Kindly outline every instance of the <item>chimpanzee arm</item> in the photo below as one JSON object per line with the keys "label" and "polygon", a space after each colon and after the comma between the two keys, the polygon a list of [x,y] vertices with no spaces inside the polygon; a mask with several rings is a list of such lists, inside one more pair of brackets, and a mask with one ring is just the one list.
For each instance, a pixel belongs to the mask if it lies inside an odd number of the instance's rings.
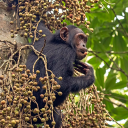
{"label": "chimpanzee arm", "polygon": [[81,76],[77,77],[73,77],[69,79],[72,81],[71,86],[72,84],[71,88],[72,86],[71,91],[72,92],[77,92],[83,88],[83,89],[88,87],[93,84],[95,79],[94,76],[94,72],[92,67],[90,65],[88,70],[87,68],[86,71],[86,75]]}
{"label": "chimpanzee arm", "polygon": [[68,91],[75,92],[81,91],[80,90],[88,87],[93,84],[94,80],[95,80],[94,76],[94,72],[92,67],[90,65],[88,69],[86,69],[86,75],[78,76],[79,77],[69,76],[63,79],[62,84],[60,90],[61,91],[64,93],[68,93]]}
{"label": "chimpanzee arm", "polygon": [[76,92],[80,91],[80,90],[88,87],[93,84],[94,80],[95,80],[93,70],[92,66],[91,68],[90,66],[86,73],[87,74],[82,76],[76,77],[70,75],[70,76],[63,77],[62,81],[58,81],[58,82],[61,86],[61,88],[57,91],[61,91],[63,93],[62,96],[57,96],[55,101],[54,102],[54,106],[56,106],[62,103],[69,94],[71,92]]}

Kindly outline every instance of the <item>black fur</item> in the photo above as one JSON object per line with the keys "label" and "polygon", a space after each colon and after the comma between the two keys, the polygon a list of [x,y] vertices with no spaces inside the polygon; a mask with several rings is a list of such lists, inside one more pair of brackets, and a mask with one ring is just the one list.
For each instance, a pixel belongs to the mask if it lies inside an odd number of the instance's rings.
{"label": "black fur", "polygon": [[[73,77],[73,63],[75,62],[76,58],[76,54],[75,49],[72,42],[74,35],[73,33],[70,33],[70,31],[76,27],[72,25],[68,26],[69,32],[69,42],[65,42],[59,37],[60,32],[59,30],[54,34],[50,33],[48,29],[47,29],[40,23],[38,27],[38,29],[42,29],[43,31],[47,36],[47,42],[45,47],[43,51],[43,54],[45,54],[47,59],[47,63],[48,69],[49,69],[54,73],[56,77],[60,77],[59,76],[63,77],[62,81],[56,80],[61,86],[60,91],[64,94],[61,96],[56,95],[56,99],[54,102],[54,106],[57,106],[61,104],[66,98],[69,94],[71,92],[77,92],[83,88],[86,88],[90,86],[94,81],[94,76],[93,69],[91,66],[88,73],[84,76],[77,77]],[[37,77],[37,81],[39,81],[39,77],[44,77],[45,75],[45,70],[43,61],[40,59],[35,66],[35,71],[40,69],[40,73]],[[37,59],[37,55],[32,51],[29,55],[26,65],[28,69],[30,69],[32,72],[33,65],[36,59]],[[40,91],[36,92],[34,92],[34,94],[36,97],[40,108],[42,108],[44,105],[43,101],[40,97],[40,94],[45,92],[42,88],[43,85],[39,82],[39,84],[37,84],[41,87]],[[40,51],[44,44],[44,40],[42,37],[39,41],[35,42],[34,47],[39,51]],[[59,117],[61,115],[55,114],[55,120],[57,123],[56,128],[59,128],[61,123],[58,123],[62,121],[59,120],[58,122],[58,115]],[[39,119],[36,123],[40,123]],[[36,106],[32,106],[33,109]]]}

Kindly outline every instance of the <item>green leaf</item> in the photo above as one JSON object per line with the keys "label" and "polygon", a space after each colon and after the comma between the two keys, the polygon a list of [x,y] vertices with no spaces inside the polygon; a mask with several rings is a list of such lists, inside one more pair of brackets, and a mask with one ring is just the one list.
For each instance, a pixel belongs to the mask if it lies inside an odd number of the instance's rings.
{"label": "green leaf", "polygon": [[107,21],[109,22],[114,19],[114,15],[111,10],[108,11],[112,14],[110,14],[105,10],[103,11],[92,11],[92,12],[87,14],[87,18],[89,17],[93,18],[96,17],[100,20],[99,21],[103,22],[102,21],[108,22]]}
{"label": "green leaf", "polygon": [[108,101],[109,100],[110,100],[108,96],[105,96],[106,99],[109,99],[107,100],[104,99],[103,102],[106,106],[106,108],[110,113],[111,111],[114,107],[112,103]]}
{"label": "green leaf", "polygon": [[111,93],[111,97],[124,103],[127,103],[128,101],[128,96],[124,94],[123,96],[120,92],[120,94],[116,93]]}
{"label": "green leaf", "polygon": [[103,42],[101,42],[105,49],[105,51],[110,49],[109,44],[111,43],[112,37],[110,36],[105,38],[101,41]]}
{"label": "green leaf", "polygon": [[126,119],[128,116],[128,110],[122,107],[116,107],[118,108],[114,108],[111,112],[111,113],[116,121],[123,120],[121,119]]}
{"label": "green leaf", "polygon": [[94,45],[94,49],[95,51],[99,51],[104,52],[105,50],[104,46],[102,46],[104,45],[99,42],[98,41],[96,45]]}
{"label": "green leaf", "polygon": [[92,58],[87,62],[92,65],[93,65],[93,66],[95,69],[98,68],[101,62],[101,60],[95,57]]}
{"label": "green leaf", "polygon": [[119,52],[119,51],[123,51],[127,50],[126,45],[126,43],[122,37],[122,34],[120,33],[119,32],[117,37],[116,35],[113,40],[113,50]]}
{"label": "green leaf", "polygon": [[128,119],[127,121],[124,125],[125,128],[128,128]]}
{"label": "green leaf", "polygon": [[98,18],[96,17],[95,16],[91,22],[90,26],[91,28],[95,28],[97,25],[98,27],[100,23]]}
{"label": "green leaf", "polygon": [[111,88],[112,89],[121,89],[125,87],[127,87],[127,85],[128,81],[121,81],[119,82],[114,84]]}
{"label": "green leaf", "polygon": [[97,68],[96,71],[96,76],[97,80],[101,87],[102,86],[104,89],[104,79],[105,69],[103,68]]}
{"label": "green leaf", "polygon": [[101,86],[97,79],[98,78],[95,78],[95,82],[94,83],[99,91],[101,91]]}
{"label": "green leaf", "polygon": [[121,67],[125,73],[126,72],[128,75],[128,56],[123,56],[125,57],[120,58],[121,63]]}
{"label": "green leaf", "polygon": [[111,36],[110,35],[111,29],[106,30],[108,29],[105,30],[105,28],[103,31],[99,31],[96,35],[97,36],[101,36],[103,38]]}
{"label": "green leaf", "polygon": [[126,75],[121,72],[119,72],[120,76],[120,78],[122,81],[126,81],[127,79]]}
{"label": "green leaf", "polygon": [[123,10],[127,7],[128,7],[128,1],[126,0],[119,0],[121,1],[116,1],[116,5],[114,6],[114,10],[117,16],[118,15],[122,15]]}
{"label": "green leaf", "polygon": [[113,73],[113,71],[110,71],[105,82],[105,84],[106,90],[110,90],[113,89],[114,84],[115,86],[116,80],[116,75],[117,74]]}

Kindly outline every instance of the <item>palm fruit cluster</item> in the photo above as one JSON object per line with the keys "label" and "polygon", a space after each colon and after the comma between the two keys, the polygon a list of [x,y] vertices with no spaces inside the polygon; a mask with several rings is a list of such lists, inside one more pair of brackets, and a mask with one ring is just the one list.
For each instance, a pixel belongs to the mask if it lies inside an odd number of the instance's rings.
{"label": "palm fruit cluster", "polygon": [[[32,94],[35,92],[39,93],[38,92],[41,88],[38,84],[36,80],[36,76],[41,72],[38,70],[32,74],[29,69],[26,69],[26,65],[19,65],[19,67],[15,68],[12,73],[11,71],[10,71],[5,74],[0,76],[0,91],[1,89],[0,96],[0,126],[1,128],[5,128],[20,127],[33,128],[32,121],[36,122],[38,118],[41,120],[42,124],[47,128],[50,126],[45,122],[49,120],[49,118],[53,120],[52,123],[53,127],[56,124],[54,120],[53,113],[54,108],[53,107],[53,103],[56,99],[56,95],[57,93],[60,97],[62,94],[62,92],[56,90],[60,89],[60,86],[55,79],[55,76],[51,71],[51,76],[40,77],[40,81],[43,85],[42,87],[45,92],[46,93],[40,94],[40,96],[41,100],[45,103],[43,107],[39,109],[38,103],[36,101],[36,97]],[[32,104],[36,104],[34,106],[36,107],[32,108],[31,106]],[[62,80],[62,77],[58,77],[60,78],[56,78],[57,79]]]}
{"label": "palm fruit cluster", "polygon": [[[39,95],[43,101],[45,105],[43,108],[39,109],[38,103],[36,101],[36,97],[32,94],[35,92],[39,93],[38,92],[41,88],[38,84],[36,80],[36,76],[41,72],[38,70],[32,74],[29,69],[26,69],[26,65],[18,65],[20,66],[14,69],[11,75],[9,71],[6,75],[1,75],[0,78],[0,87],[1,91],[0,96],[0,127],[3,128],[18,126],[22,127],[24,126],[27,128],[33,128],[32,121],[35,122],[39,119],[38,118],[42,121],[42,125],[46,127],[47,128],[49,128],[49,125],[45,122],[52,118],[52,123],[53,127],[54,127],[56,123],[54,120],[53,113],[54,109],[53,104],[56,98],[56,94],[61,95],[59,96],[64,95],[59,90],[61,86],[57,84],[56,77],[50,70],[51,74],[50,76],[46,75],[45,77],[40,77],[39,79],[43,86],[42,85],[43,90],[46,90],[45,93]],[[76,98],[76,94],[71,94],[70,94],[62,105],[58,106],[59,107],[57,108],[61,110],[62,118],[63,116],[62,121],[63,128],[75,128],[79,127],[84,128],[89,128],[93,127],[98,128],[104,128],[108,125],[106,121],[111,121],[112,119],[106,109],[105,106],[102,101],[103,101],[104,94],[97,91],[96,85],[92,85],[89,89],[81,90],[77,95],[79,97],[78,101]],[[35,104],[36,107],[32,109],[31,107],[31,103]],[[62,80],[62,77],[57,78],[57,79]]]}
{"label": "palm fruit cluster", "polygon": [[61,109],[62,109],[64,116],[62,123],[64,128],[79,128],[77,127],[84,128],[93,128],[91,127],[98,128],[107,128],[108,124],[106,121],[112,121],[112,119],[106,109],[106,105],[102,103],[104,95],[104,94],[97,91],[97,89],[95,85],[94,85],[89,88],[85,90],[81,90],[79,93],[79,100],[77,101],[75,101],[76,97],[76,95],[70,94],[70,95],[62,106],[58,107]]}
{"label": "palm fruit cluster", "polygon": [[[36,34],[38,34],[38,38],[35,39],[37,40],[42,37],[42,31],[37,29],[39,22],[43,21],[46,27],[52,32],[61,28],[64,26],[67,26],[67,23],[65,22],[69,21],[75,25],[79,26],[79,25],[83,24],[87,29],[89,29],[90,21],[87,21],[87,17],[86,16],[91,10],[95,5],[96,4],[100,5],[99,7],[101,7],[99,0],[54,0],[56,1],[48,0],[19,0],[18,4],[14,4],[13,1],[14,0],[11,0],[12,6],[12,8],[18,10],[20,25],[18,28],[17,26],[15,30],[11,30],[12,36],[11,34],[12,39],[16,33],[17,35],[18,31],[22,31],[21,36],[33,38],[34,35],[34,38]],[[16,23],[18,19],[16,15],[16,19],[13,20],[15,21],[11,21],[10,24]],[[90,29],[93,33],[93,29],[91,27]]]}

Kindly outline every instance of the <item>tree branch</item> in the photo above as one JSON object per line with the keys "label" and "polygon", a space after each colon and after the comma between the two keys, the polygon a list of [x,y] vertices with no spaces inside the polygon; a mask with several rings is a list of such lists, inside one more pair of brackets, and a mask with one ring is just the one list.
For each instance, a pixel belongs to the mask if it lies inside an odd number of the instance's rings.
{"label": "tree branch", "polygon": [[112,103],[113,104],[117,105],[118,107],[122,107],[126,109],[127,111],[128,109],[128,107],[123,106],[125,105],[114,103],[116,102],[113,102],[110,100],[104,97],[105,101],[106,99],[107,101]]}
{"label": "tree branch", "polygon": [[[127,54],[128,52],[128,51],[119,52],[109,51],[102,52],[98,51],[93,51],[93,52],[100,54],[100,53],[104,53],[115,54]],[[92,52],[92,51],[88,51],[88,52]]]}
{"label": "tree branch", "polygon": [[118,66],[111,58],[109,58],[110,57],[106,54],[108,58],[111,60],[109,61],[111,61],[115,64],[117,68],[114,68],[109,65],[106,61],[95,53],[96,52],[90,51],[92,53],[106,64],[110,69],[122,72],[128,79],[128,74],[124,73],[126,72],[124,71],[119,67]]}
{"label": "tree branch", "polygon": [[128,37],[128,33],[127,32],[124,28],[122,24],[119,19],[118,19],[116,14],[113,8],[110,6],[110,7],[114,14],[117,20],[124,32],[127,37]]}

